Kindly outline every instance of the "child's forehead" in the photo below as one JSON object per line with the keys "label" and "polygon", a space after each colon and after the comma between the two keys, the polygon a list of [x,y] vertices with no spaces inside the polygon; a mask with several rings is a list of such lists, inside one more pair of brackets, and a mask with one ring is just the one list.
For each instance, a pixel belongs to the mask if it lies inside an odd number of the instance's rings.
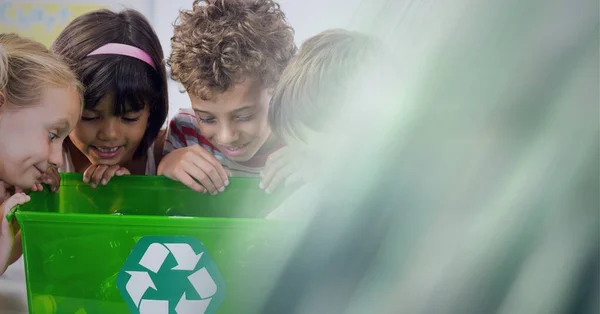
{"label": "child's forehead", "polygon": [[212,98],[216,101],[238,100],[238,102],[242,102],[242,100],[246,100],[260,98],[261,96],[267,89],[260,80],[251,78],[247,78],[241,82],[233,85],[228,89],[224,92],[218,93],[214,93]]}
{"label": "child's forehead", "polygon": [[221,102],[210,100],[202,100],[198,101],[192,101],[192,107],[196,113],[205,114],[232,114],[244,112],[249,111],[254,111],[261,108],[261,103],[257,101],[250,101],[236,102],[232,101],[226,102]]}
{"label": "child's forehead", "polygon": [[256,107],[267,106],[270,100],[271,93],[269,88],[264,87],[259,83],[248,80],[233,86],[225,92],[216,93],[211,93],[210,98],[204,99],[201,97],[190,95],[190,97],[194,110],[199,111],[227,113],[244,110],[247,109],[252,109]]}

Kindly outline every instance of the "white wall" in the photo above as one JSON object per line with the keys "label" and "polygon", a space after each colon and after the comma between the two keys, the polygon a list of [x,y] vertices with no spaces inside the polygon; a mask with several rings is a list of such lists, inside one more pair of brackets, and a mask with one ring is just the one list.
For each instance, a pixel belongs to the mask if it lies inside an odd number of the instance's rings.
{"label": "white wall", "polygon": [[300,44],[306,39],[324,30],[331,28],[352,28],[350,22],[363,0],[280,0],[279,2],[290,23],[295,30],[295,38],[297,43]]}
{"label": "white wall", "polygon": [[[161,42],[166,59],[170,54],[170,38],[172,37],[173,29],[172,25],[178,16],[179,10],[184,9],[190,9],[193,1],[185,0],[170,0],[166,1],[156,0],[153,7],[154,14],[153,19],[153,25]],[[187,94],[180,92],[181,89],[179,84],[169,79],[169,98],[170,102],[169,113],[170,117],[181,108],[190,107],[190,101]]]}

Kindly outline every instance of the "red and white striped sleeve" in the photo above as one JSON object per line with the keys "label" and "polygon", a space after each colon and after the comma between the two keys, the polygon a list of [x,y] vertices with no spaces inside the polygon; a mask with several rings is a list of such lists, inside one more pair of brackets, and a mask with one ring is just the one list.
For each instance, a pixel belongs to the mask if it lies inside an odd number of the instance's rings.
{"label": "red and white striped sleeve", "polygon": [[192,109],[182,109],[169,121],[167,129],[166,138],[163,150],[163,156],[177,149],[190,146],[201,144],[201,138],[202,138],[198,122]]}

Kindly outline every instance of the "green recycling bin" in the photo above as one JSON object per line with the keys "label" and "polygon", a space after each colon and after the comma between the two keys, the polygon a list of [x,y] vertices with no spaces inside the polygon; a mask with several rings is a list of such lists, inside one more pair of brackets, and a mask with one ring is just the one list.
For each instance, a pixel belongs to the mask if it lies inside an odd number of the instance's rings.
{"label": "green recycling bin", "polygon": [[62,313],[90,314],[95,313],[225,313],[258,313],[274,279],[283,254],[277,249],[285,246],[286,236],[293,228],[285,223],[261,218],[285,199],[286,193],[268,195],[258,188],[258,178],[231,178],[226,191],[215,196],[196,192],[177,182],[159,176],[128,176],[113,178],[109,184],[94,189],[83,183],[80,173],[61,174],[61,185],[58,194],[45,191],[32,193],[30,202],[17,208],[15,215],[21,228],[29,309],[33,314]]}

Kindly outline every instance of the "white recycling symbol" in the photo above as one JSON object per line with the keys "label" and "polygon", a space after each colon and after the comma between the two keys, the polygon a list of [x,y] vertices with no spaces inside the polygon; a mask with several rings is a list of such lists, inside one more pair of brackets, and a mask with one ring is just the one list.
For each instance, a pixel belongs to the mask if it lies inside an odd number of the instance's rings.
{"label": "white recycling symbol", "polygon": [[[202,257],[203,253],[196,254],[191,246],[186,243],[172,243],[168,244],[152,243],[148,247],[139,262],[139,264],[148,270],[156,274],[161,268],[168,255],[172,254],[178,264],[170,270],[175,271],[193,271]],[[143,297],[148,289],[158,290],[147,271],[125,271],[131,276],[125,286],[127,292],[139,310],[140,314],[169,314],[169,300],[160,300],[144,299]],[[188,300],[185,291],[177,304],[175,310],[177,314],[201,314],[205,312],[217,290],[217,285],[205,267],[203,267],[198,270],[187,277],[190,282],[200,297],[200,300]]]}

